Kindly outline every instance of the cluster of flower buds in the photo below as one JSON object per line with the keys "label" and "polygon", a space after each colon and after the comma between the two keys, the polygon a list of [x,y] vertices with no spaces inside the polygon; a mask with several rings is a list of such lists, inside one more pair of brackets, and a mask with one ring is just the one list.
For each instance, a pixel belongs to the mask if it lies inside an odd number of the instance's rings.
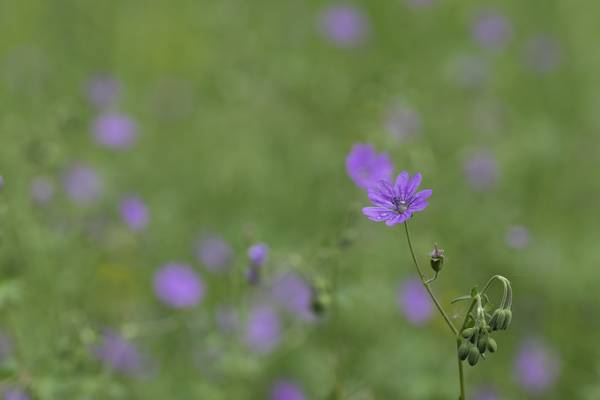
{"label": "cluster of flower buds", "polygon": [[[510,324],[512,319],[512,289],[510,283],[506,278],[499,276],[494,276],[481,294],[474,288],[471,294],[472,305],[467,316],[464,328],[460,333],[458,351],[458,356],[461,361],[467,361],[472,366],[476,365],[481,357],[484,357],[485,352],[494,353],[497,351],[497,343],[491,336],[492,332],[500,330],[506,330]],[[489,304],[489,300],[485,292],[493,280],[498,280],[503,284],[504,292],[500,305],[491,315],[485,309]]]}

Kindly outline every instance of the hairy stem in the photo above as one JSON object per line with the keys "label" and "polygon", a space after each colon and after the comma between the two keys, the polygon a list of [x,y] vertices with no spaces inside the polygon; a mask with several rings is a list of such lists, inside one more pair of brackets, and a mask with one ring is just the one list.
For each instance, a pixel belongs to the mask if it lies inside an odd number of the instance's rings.
{"label": "hairy stem", "polygon": [[408,226],[407,222],[405,220],[404,224],[407,240],[409,248],[412,258],[418,274],[423,285],[434,303],[436,307],[455,336],[459,333],[446,312],[443,308],[438,300],[432,291],[430,287],[431,282],[426,279],[417,261],[413,248],[409,233]]}

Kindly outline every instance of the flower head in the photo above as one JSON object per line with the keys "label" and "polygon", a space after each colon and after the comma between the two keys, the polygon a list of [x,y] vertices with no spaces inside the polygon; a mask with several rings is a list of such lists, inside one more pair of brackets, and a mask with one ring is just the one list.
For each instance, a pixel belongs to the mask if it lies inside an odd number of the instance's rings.
{"label": "flower head", "polygon": [[515,362],[515,368],[517,375],[518,381],[522,388],[531,393],[538,394],[546,392],[554,383],[558,377],[560,368],[558,358],[550,349],[540,342],[531,340],[524,343],[521,347],[517,355]]}
{"label": "flower head", "polygon": [[248,256],[252,264],[257,266],[261,266],[265,263],[268,256],[269,249],[267,245],[263,243],[258,243],[251,246],[248,251]]}
{"label": "flower head", "polygon": [[154,282],[154,290],[159,299],[164,303],[174,308],[186,308],[195,306],[202,300],[204,293],[204,286],[197,273],[190,266],[174,263],[170,263],[161,268],[155,275]]}
{"label": "flower head", "polygon": [[149,213],[148,209],[142,200],[136,197],[127,197],[120,202],[120,213],[123,221],[134,231],[140,231],[146,228],[149,222]]}
{"label": "flower head", "polygon": [[428,321],[433,315],[433,306],[429,297],[420,280],[416,278],[411,278],[402,283],[398,291],[397,303],[408,321],[415,325],[422,325]]}
{"label": "flower head", "polygon": [[319,28],[323,36],[339,47],[346,48],[354,47],[362,43],[368,34],[369,28],[369,24],[367,19],[363,12],[359,9],[348,5],[338,5],[323,10],[319,16]]}
{"label": "flower head", "polygon": [[102,336],[102,343],[92,348],[93,355],[99,360],[103,362],[106,366],[116,371],[127,374],[139,374],[142,370],[144,365],[143,358],[134,344],[118,334],[111,331],[106,331]]}
{"label": "flower head", "polygon": [[346,167],[348,175],[352,178],[356,185],[363,189],[367,189],[375,184],[380,180],[390,180],[394,167],[387,154],[383,153],[380,154],[376,153],[374,147],[369,144],[356,144],[346,158]]}
{"label": "flower head", "polygon": [[137,124],[127,116],[119,113],[111,112],[99,116],[94,122],[92,129],[96,142],[102,146],[113,149],[126,149],[132,147],[137,139],[138,134],[137,129]]}
{"label": "flower head", "polygon": [[293,382],[285,380],[280,380],[273,385],[271,391],[270,396],[270,400],[304,400],[305,396],[297,385]]}
{"label": "flower head", "polygon": [[488,10],[488,11],[481,13],[474,22],[472,28],[472,34],[475,40],[480,44],[485,47],[493,49],[500,49],[508,40],[512,31],[511,22],[502,14],[493,10]]}
{"label": "flower head", "polygon": [[91,168],[82,164],[77,164],[67,171],[63,183],[68,196],[75,202],[79,204],[87,204],[97,200],[100,196],[103,189],[103,182],[99,175]]}
{"label": "flower head", "polygon": [[223,238],[217,235],[209,234],[210,235],[205,235],[198,241],[196,253],[198,258],[202,264],[204,264],[209,271],[215,273],[225,272],[229,268],[234,256],[233,250],[228,243],[223,240]]}
{"label": "flower head", "polygon": [[254,307],[250,312],[246,323],[245,334],[245,341],[249,348],[255,352],[261,354],[266,354],[272,351],[276,346],[279,343],[282,329],[280,320],[278,315],[272,307],[266,304],[262,304]]}
{"label": "flower head", "polygon": [[120,83],[112,77],[107,75],[99,75],[92,78],[88,83],[87,92],[89,101],[98,108],[106,108],[111,106],[119,98],[121,90]]}
{"label": "flower head", "polygon": [[432,194],[432,189],[427,189],[417,192],[417,189],[421,182],[422,178],[420,173],[416,173],[411,179],[407,171],[403,171],[397,177],[394,185],[385,180],[380,181],[378,186],[368,190],[368,197],[375,207],[365,207],[362,211],[370,220],[378,222],[385,222],[389,227],[404,222],[410,218],[414,212],[418,212],[424,210],[428,205],[427,200]]}
{"label": "flower head", "polygon": [[4,391],[3,395],[3,399],[6,400],[30,400],[30,396],[24,391],[22,389],[13,387],[8,389]]}

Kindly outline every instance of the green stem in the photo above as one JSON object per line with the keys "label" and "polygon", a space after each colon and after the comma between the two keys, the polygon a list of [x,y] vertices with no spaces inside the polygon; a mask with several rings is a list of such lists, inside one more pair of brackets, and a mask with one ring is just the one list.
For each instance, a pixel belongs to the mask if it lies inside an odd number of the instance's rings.
{"label": "green stem", "polygon": [[423,285],[434,303],[436,307],[455,336],[457,336],[459,332],[451,321],[449,317],[432,291],[430,287],[430,282],[425,277],[416,259],[409,233],[407,222],[405,220],[404,224],[407,240],[412,259],[416,268],[418,274]]}

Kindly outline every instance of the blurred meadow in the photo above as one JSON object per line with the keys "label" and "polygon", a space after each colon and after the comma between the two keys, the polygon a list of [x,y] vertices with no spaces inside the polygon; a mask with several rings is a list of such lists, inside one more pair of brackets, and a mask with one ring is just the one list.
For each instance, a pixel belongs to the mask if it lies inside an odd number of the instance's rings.
{"label": "blurred meadow", "polygon": [[597,211],[600,82],[599,5],[585,1],[365,0],[334,2],[311,0],[1,1],[0,7],[0,391],[6,400],[47,399],[366,400],[457,399],[456,345],[417,279],[401,228],[373,222],[360,213],[370,200],[348,175],[345,159],[355,144],[368,143],[394,161],[395,171],[422,172],[424,188],[434,189],[427,208],[410,221],[417,256],[425,267],[434,241],[445,249],[448,260],[433,288],[457,322],[465,303],[449,303],[498,272],[512,280],[514,296],[512,329],[497,334],[498,352],[473,368],[465,365],[468,400],[551,399],[600,400],[600,347],[596,346],[600,324],[597,285],[600,281]]}

